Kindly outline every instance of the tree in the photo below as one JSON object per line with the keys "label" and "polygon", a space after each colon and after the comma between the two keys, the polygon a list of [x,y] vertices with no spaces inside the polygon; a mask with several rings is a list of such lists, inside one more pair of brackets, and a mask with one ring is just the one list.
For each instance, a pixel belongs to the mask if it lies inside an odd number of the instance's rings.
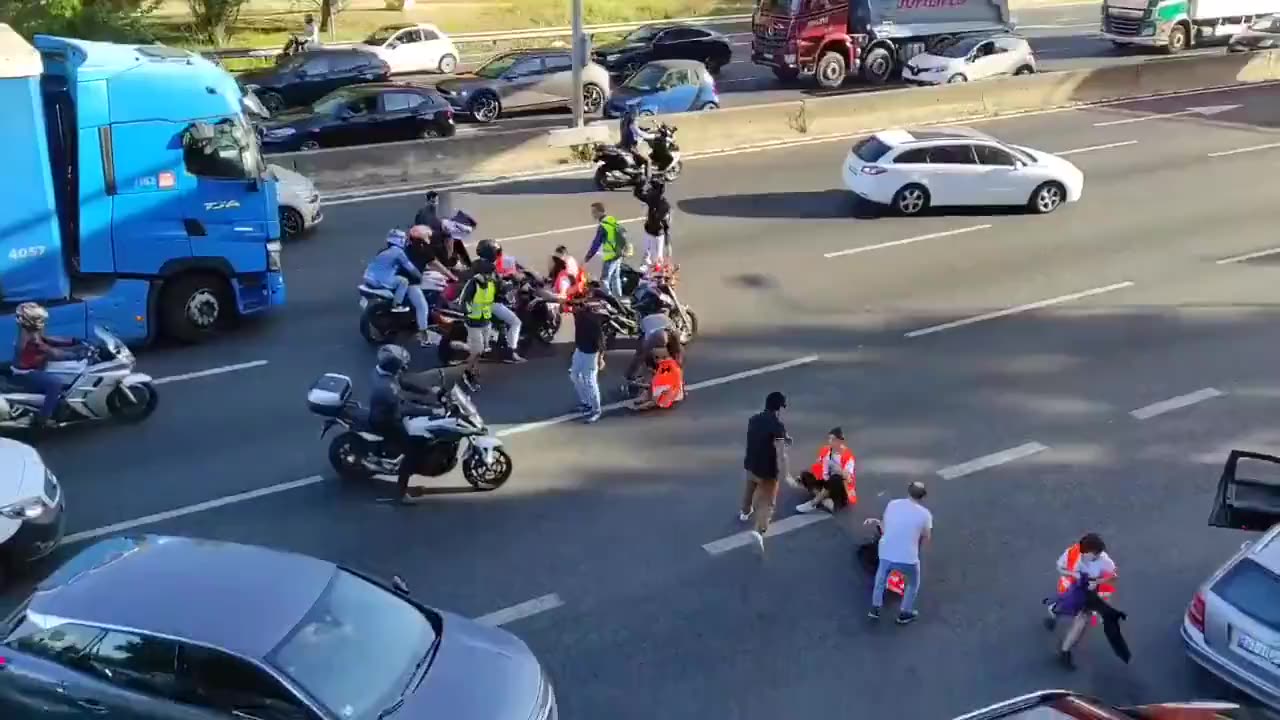
{"label": "tree", "polygon": [[6,22],[27,37],[39,33],[67,36],[94,40],[142,42],[151,39],[145,24],[146,17],[158,7],[162,0],[0,0],[0,21]]}
{"label": "tree", "polygon": [[192,19],[193,30],[215,47],[222,47],[233,35],[242,10],[248,0],[187,0]]}

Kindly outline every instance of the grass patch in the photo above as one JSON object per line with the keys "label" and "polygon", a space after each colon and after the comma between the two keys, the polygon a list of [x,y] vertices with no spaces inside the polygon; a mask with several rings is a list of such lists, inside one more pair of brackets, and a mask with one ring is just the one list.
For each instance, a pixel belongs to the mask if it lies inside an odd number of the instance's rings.
{"label": "grass patch", "polygon": [[[359,41],[382,25],[401,22],[431,22],[447,33],[483,32],[538,27],[561,27],[570,25],[570,3],[566,0],[419,0],[411,10],[388,10],[383,0],[350,0],[346,10],[337,16],[332,41],[337,42]],[[752,12],[752,5],[742,0],[585,0],[586,24],[617,23]],[[319,0],[248,0],[228,45],[235,47],[281,47],[289,36],[301,28],[305,14],[318,12]],[[158,10],[148,17],[147,24],[158,40],[175,45],[204,49],[190,29],[190,18],[185,0],[165,0]]]}

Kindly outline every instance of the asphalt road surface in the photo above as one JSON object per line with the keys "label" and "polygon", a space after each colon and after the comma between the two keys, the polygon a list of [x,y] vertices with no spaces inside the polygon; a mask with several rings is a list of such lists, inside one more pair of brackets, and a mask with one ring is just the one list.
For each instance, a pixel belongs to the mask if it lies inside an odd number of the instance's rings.
{"label": "asphalt road surface", "polygon": [[[1087,174],[1083,201],[1046,217],[988,210],[883,218],[851,203],[838,178],[849,140],[693,160],[672,190],[681,290],[703,321],[687,361],[688,401],[667,414],[609,415],[597,426],[529,423],[563,414],[571,404],[566,341],[522,367],[492,367],[477,401],[487,420],[503,428],[517,469],[509,485],[491,494],[471,493],[458,476],[428,482],[437,493],[415,508],[380,502],[392,485],[352,489],[332,479],[303,394],[325,370],[351,374],[364,392],[373,352],[358,335],[355,284],[387,225],[409,219],[418,197],[386,198],[330,205],[324,225],[284,251],[290,303],[281,313],[207,346],[146,352],[139,368],[166,379],[157,415],[141,427],[96,427],[54,437],[43,450],[67,489],[71,541],[129,528],[272,545],[403,576],[431,604],[503,624],[531,644],[556,681],[565,719],[740,719],[846,717],[943,718],[1014,694],[1051,686],[1089,691],[1118,703],[1228,695],[1183,658],[1177,628],[1196,585],[1248,537],[1206,527],[1213,487],[1229,448],[1280,449],[1276,254],[1234,259],[1275,248],[1276,87],[1186,95],[984,122],[979,127],[1007,140],[1069,155]],[[842,425],[858,455],[860,504],[834,521],[792,521],[796,493],[785,490],[765,558],[737,543],[744,423],[772,389],[786,391],[797,466],[807,465],[828,427]],[[582,175],[477,187],[453,196],[516,256],[537,265],[561,242],[583,252],[590,240],[588,204],[599,199],[624,219],[640,214],[628,194],[596,194]],[[1059,552],[1089,530],[1102,533],[1122,572],[1115,604],[1127,612],[1133,664],[1120,665],[1095,631],[1078,654],[1078,672],[1061,671],[1040,621]],[[936,540],[925,553],[921,620],[907,628],[866,620],[869,580],[853,562],[861,524],[915,479],[929,482]],[[605,386],[614,386],[626,352],[612,353]]]}

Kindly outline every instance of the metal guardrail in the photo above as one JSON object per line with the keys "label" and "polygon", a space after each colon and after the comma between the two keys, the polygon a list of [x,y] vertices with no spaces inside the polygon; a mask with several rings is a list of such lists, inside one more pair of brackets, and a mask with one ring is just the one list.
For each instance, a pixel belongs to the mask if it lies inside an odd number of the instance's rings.
{"label": "metal guardrail", "polygon": [[[521,40],[568,37],[572,35],[572,28],[567,27],[450,34],[450,38],[457,45],[462,45],[509,40]],[[752,14],[741,14],[638,22],[590,25],[583,27],[587,35],[626,32],[648,25],[659,23],[674,23],[694,25],[717,25],[751,21]],[[218,60],[248,58],[270,58],[280,54],[280,48],[263,48],[253,49],[244,48],[218,50],[203,52],[204,56]],[[325,43],[323,47],[338,48],[352,47],[358,43]]]}

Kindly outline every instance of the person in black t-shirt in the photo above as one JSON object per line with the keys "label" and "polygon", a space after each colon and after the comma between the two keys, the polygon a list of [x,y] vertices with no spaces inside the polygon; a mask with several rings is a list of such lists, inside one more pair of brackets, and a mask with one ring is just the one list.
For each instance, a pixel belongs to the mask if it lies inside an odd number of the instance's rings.
{"label": "person in black t-shirt", "polygon": [[588,300],[577,305],[574,315],[575,333],[575,349],[572,357],[570,376],[579,399],[578,410],[585,414],[584,423],[595,423],[601,418],[601,402],[598,375],[604,363],[604,344],[603,325],[605,309],[598,300]]}
{"label": "person in black t-shirt", "polygon": [[644,224],[644,254],[641,270],[647,270],[652,267],[662,265],[670,254],[670,232],[671,206],[665,196],[665,186],[661,181],[652,180],[643,185],[637,186],[634,191],[635,197],[646,205],[646,216]]}
{"label": "person in black t-shirt", "polygon": [[743,467],[746,472],[746,481],[739,518],[743,523],[755,516],[755,523],[752,538],[762,553],[764,549],[764,536],[771,520],[781,479],[791,477],[787,452],[791,441],[780,415],[787,405],[784,393],[774,391],[766,397],[764,410],[750,418],[747,429],[746,447]]}

